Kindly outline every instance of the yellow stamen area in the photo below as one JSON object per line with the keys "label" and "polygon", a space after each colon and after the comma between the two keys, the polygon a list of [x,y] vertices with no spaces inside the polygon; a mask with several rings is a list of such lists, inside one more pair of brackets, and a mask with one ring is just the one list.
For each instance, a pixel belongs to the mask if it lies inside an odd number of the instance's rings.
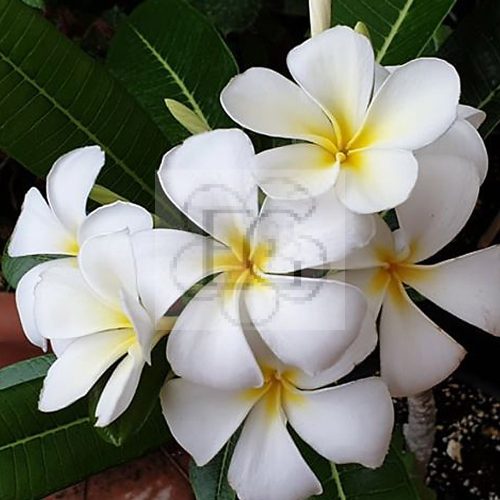
{"label": "yellow stamen area", "polygon": [[74,255],[74,256],[78,255],[80,248],[78,242],[73,238],[68,238],[68,240],[64,243],[63,247],[64,249],[64,253],[70,255]]}
{"label": "yellow stamen area", "polygon": [[249,238],[237,230],[232,230],[229,235],[228,240],[232,253],[227,252],[220,256],[214,257],[214,266],[221,268],[230,268],[224,274],[225,278],[224,289],[224,294],[230,294],[239,287],[258,286],[264,286],[268,283],[262,270],[269,259],[271,254],[271,246],[267,244],[263,243],[252,246]]}
{"label": "yellow stamen area", "polygon": [[262,387],[249,389],[243,392],[242,396],[245,401],[249,401],[256,402],[263,398],[267,416],[270,422],[280,415],[281,409],[283,405],[283,398],[286,397],[288,401],[296,405],[302,405],[306,403],[306,399],[295,386],[292,381],[294,377],[294,372],[290,370],[282,372],[268,367],[262,369],[265,381]]}

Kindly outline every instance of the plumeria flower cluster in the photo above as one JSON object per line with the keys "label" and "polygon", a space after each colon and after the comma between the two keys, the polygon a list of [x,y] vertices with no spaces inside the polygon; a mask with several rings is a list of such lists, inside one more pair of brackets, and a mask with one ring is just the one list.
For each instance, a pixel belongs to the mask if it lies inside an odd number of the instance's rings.
{"label": "plumeria flower cluster", "polygon": [[[411,396],[429,389],[456,369],[466,351],[421,312],[408,296],[408,286],[468,322],[496,335],[500,334],[500,249],[495,247],[437,264],[424,263],[454,238],[471,214],[487,170],[487,153],[476,129],[483,118],[481,112],[458,104],[460,84],[455,69],[439,59],[418,59],[396,68],[377,66],[369,39],[346,27],[336,27],[319,34],[290,52],[287,62],[295,83],[268,69],[254,68],[233,79],[222,92],[221,102],[234,121],[259,133],[291,139],[292,143],[256,154],[248,136],[239,129],[217,130],[195,135],[165,154],[158,171],[159,184],[168,198],[191,221],[191,230],[154,228],[151,214],[133,203],[119,202],[87,212],[87,199],[104,162],[104,154],[96,145],[70,152],[55,163],[47,179],[47,200],[35,188],[28,193],[8,250],[11,256],[43,254],[54,257],[25,273],[17,289],[17,303],[27,337],[45,350],[49,342],[57,357],[46,377],[40,400],[41,411],[56,411],[83,397],[102,376],[107,378],[96,409],[97,426],[107,426],[127,410],[139,385],[141,373],[159,339],[167,335],[166,359],[172,371],[160,394],[163,412],[172,434],[201,466],[210,461],[235,434],[236,442],[227,479],[242,500],[299,500],[322,492],[321,484],[304,460],[288,428],[321,455],[334,462],[380,467],[388,450],[393,424],[392,396]],[[380,337],[381,377],[342,382],[378,345],[377,324]],[[379,211],[395,209],[400,228],[391,232]],[[181,299],[186,303],[176,318],[168,315]]]}

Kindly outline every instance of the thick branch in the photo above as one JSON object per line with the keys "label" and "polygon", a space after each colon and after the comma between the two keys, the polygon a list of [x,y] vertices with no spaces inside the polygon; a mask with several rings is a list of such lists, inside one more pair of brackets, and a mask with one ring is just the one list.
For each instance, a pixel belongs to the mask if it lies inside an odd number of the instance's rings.
{"label": "thick branch", "polygon": [[424,476],[426,471],[431,455],[435,437],[436,409],[435,402],[432,391],[428,391],[408,398],[408,411],[409,409],[408,423],[404,425],[403,430],[407,445],[410,451],[414,453],[421,472]]}

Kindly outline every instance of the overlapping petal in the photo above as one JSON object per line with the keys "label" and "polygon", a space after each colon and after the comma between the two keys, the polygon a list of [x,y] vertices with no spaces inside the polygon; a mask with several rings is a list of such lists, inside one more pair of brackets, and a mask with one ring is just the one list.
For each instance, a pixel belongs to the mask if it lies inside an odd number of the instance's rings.
{"label": "overlapping petal", "polygon": [[265,68],[251,68],[232,79],[221,94],[221,103],[225,110],[232,119],[241,125],[251,130],[270,136],[298,139],[316,143],[332,149],[334,135],[331,123],[321,109],[300,87],[276,72]]}
{"label": "overlapping petal", "polygon": [[363,121],[372,90],[374,74],[374,56],[372,47],[368,38],[344,26],[340,26],[328,30],[308,40],[294,49],[288,54],[287,61],[289,69],[293,77],[306,91],[340,127],[346,137],[342,138],[337,137],[337,141],[349,140],[358,129]]}
{"label": "overlapping petal", "polygon": [[329,280],[267,275],[265,284],[246,289],[244,295],[245,303],[253,323],[271,350],[285,363],[299,368],[309,374],[314,374],[327,369],[343,354],[345,350],[354,340],[359,333],[366,309],[366,302],[362,294],[355,288],[346,284]]}
{"label": "overlapping petal", "polygon": [[371,468],[379,467],[383,462],[388,450],[394,419],[392,401],[386,386],[379,378],[367,378],[336,387],[312,391],[298,391],[291,393],[285,390],[284,407],[291,425],[304,440],[323,456],[336,463],[358,463]]}
{"label": "overlapping petal", "polygon": [[230,390],[221,390],[193,383],[183,379],[175,379],[166,383],[161,393],[160,398],[165,418],[174,437],[192,456],[199,466],[204,465],[213,458],[239,427],[259,396],[257,392],[251,390],[246,392]]}
{"label": "overlapping petal", "polygon": [[88,197],[98,175],[105,161],[105,156],[100,147],[95,145],[76,149],[60,157],[54,164],[47,177],[47,198],[54,213],[70,234],[76,235],[79,227],[86,217],[86,206]]}
{"label": "overlapping petal", "polygon": [[269,246],[272,250],[263,270],[272,273],[287,273],[302,269],[311,268],[342,259],[353,251],[366,245],[375,233],[374,217],[356,214],[346,209],[332,190],[320,196],[303,200],[288,201],[266,198],[262,207],[256,231],[256,242]]}
{"label": "overlapping petal", "polygon": [[226,389],[238,389],[260,386],[263,382],[262,373],[246,340],[242,327],[239,310],[241,284],[233,284],[226,273],[222,273],[209,284],[204,286],[191,300],[181,313],[169,337],[167,348],[167,357],[175,373],[195,383]]}
{"label": "overlapping petal", "polygon": [[433,255],[451,241],[463,227],[471,215],[477,201],[479,190],[479,179],[473,164],[464,158],[454,156],[435,154],[426,154],[419,157],[420,169],[418,180],[412,193],[408,200],[396,209],[399,223],[409,243],[411,261],[416,262],[423,260]]}
{"label": "overlapping petal", "polygon": [[110,367],[121,357],[126,353],[134,336],[132,330],[124,329],[120,330],[113,330],[99,333],[75,340],[51,366],[45,378],[39,404],[39,409],[46,412],[55,411],[67,406],[84,396],[103,374]]}
{"label": "overlapping petal", "polygon": [[286,422],[281,412],[276,414],[270,407],[272,401],[267,400],[272,396],[266,396],[251,411],[246,421],[234,451],[228,473],[228,481],[242,499],[249,500],[260,500],[264,498],[271,498],[275,500],[300,500],[322,492],[321,485],[299,452],[286,428]]}
{"label": "overlapping petal", "polygon": [[175,205],[201,228],[225,244],[230,244],[235,234],[247,235],[250,227],[258,212],[257,188],[251,172],[254,153],[251,141],[241,130],[229,129],[209,132],[190,137],[179,147],[173,149],[164,156],[158,175],[164,191]]}

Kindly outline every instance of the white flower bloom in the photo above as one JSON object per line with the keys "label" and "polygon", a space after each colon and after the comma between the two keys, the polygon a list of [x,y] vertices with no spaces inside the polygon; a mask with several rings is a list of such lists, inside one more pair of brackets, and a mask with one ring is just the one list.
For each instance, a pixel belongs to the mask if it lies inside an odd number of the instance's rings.
{"label": "white flower bloom", "polygon": [[71,266],[82,244],[90,237],[127,228],[132,231],[152,228],[152,216],[142,207],[129,203],[118,202],[98,208],[87,216],[86,207],[88,196],[104,163],[104,154],[98,146],[90,146],[77,149],[66,154],[56,161],[47,177],[47,203],[37,188],[30,189],[26,195],[21,213],[11,238],[8,250],[9,255],[13,257],[42,254],[53,255],[62,258],[49,261],[35,267],[23,276],[16,289],[16,300],[23,328],[29,340],[45,350],[47,346],[46,340],[39,334],[33,315],[34,289],[40,278],[41,273],[54,266],[67,265]]}
{"label": "white flower bloom", "polygon": [[139,233],[133,238],[141,275],[150,277],[148,283],[156,282],[151,290],[138,281],[144,303],[162,314],[185,292],[204,277],[219,274],[198,292],[181,313],[169,338],[167,353],[173,371],[194,382],[233,388],[262,385],[264,379],[242,332],[241,308],[245,309],[269,346],[282,360],[312,373],[324,370],[333,364],[357,336],[365,313],[365,299],[356,288],[332,281],[279,275],[329,262],[334,255],[343,257],[352,249],[366,244],[373,235],[373,218],[349,213],[332,195],[293,203],[266,199],[259,213],[257,188],[250,173],[254,155],[250,140],[243,132],[234,129],[214,131],[192,137],[165,155],[159,173],[160,183],[173,203],[210,236],[206,237],[182,231],[160,229]]}
{"label": "white flower bloom", "polygon": [[[457,108],[457,116],[451,127],[440,137],[437,140],[415,152],[415,155],[420,165],[422,155],[448,155],[461,157],[471,162],[476,169],[481,183],[483,182],[486,176],[488,168],[488,154],[483,140],[477,130],[486,117],[486,114],[482,111],[473,107],[459,104]],[[382,67],[376,63],[375,80],[375,92],[382,84],[398,67]]]}
{"label": "white flower bloom", "polygon": [[[386,381],[392,394],[396,396],[413,395],[431,388],[452,373],[465,355],[465,350],[427,317],[409,298],[403,285],[409,285],[422,295],[456,316],[494,335],[500,335],[500,247],[495,246],[433,265],[418,264],[436,253],[455,237],[467,221],[476,203],[480,181],[477,172],[468,160],[455,157],[422,154],[424,164],[414,191],[406,203],[396,208],[400,229],[392,233],[384,221],[379,219],[377,234],[367,248],[354,252],[345,262],[331,266],[347,269],[344,279],[365,291],[372,311],[376,316],[382,307],[379,331],[382,378]],[[341,278],[337,272],[334,277]]]}
{"label": "white flower bloom", "polygon": [[131,240],[127,230],[90,237],[82,246],[77,258],[78,263],[73,261],[43,271],[35,290],[34,306],[36,323],[42,336],[51,339],[58,357],[49,370],[45,379],[39,405],[41,411],[56,411],[69,405],[86,394],[97,381],[114,363],[119,362],[104,389],[96,409],[97,426],[106,426],[124,412],[133,398],[145,362],[150,360],[151,350],[158,340],[170,329],[172,320],[156,316],[142,305],[137,288],[137,277]]}
{"label": "white flower bloom", "polygon": [[311,36],[314,36],[330,28],[331,24],[331,0],[309,0],[309,12],[310,16]]}
{"label": "white flower bloom", "polygon": [[[194,383],[181,378],[167,382],[161,394],[163,412],[174,437],[193,457],[200,467],[210,461],[243,423],[242,431],[239,437],[229,466],[228,481],[241,500],[301,500],[322,492],[321,484],[302,457],[287,429],[288,423],[303,440],[323,456],[336,463],[359,463],[372,468],[381,466],[388,449],[393,423],[393,408],[389,393],[384,383],[378,378],[369,378],[333,387],[319,388],[337,380],[349,372],[353,366],[333,367],[330,376],[316,380],[297,370],[283,365],[256,339],[248,338],[258,357],[264,381],[262,387],[243,390],[221,390]],[[361,361],[374,346],[360,350],[352,359],[356,362]]]}
{"label": "white flower bloom", "polygon": [[346,27],[334,27],[314,37],[291,51],[287,59],[288,67],[298,86],[270,69],[253,68],[234,78],[222,92],[221,101],[226,111],[235,121],[259,133],[305,141],[265,151],[257,156],[256,173],[260,187],[271,197],[283,199],[308,197],[321,194],[334,186],[338,196],[347,207],[359,213],[371,213],[394,207],[406,200],[416,181],[418,165],[413,152],[433,142],[445,132],[455,120],[460,88],[459,78],[453,67],[444,61],[432,58],[417,59],[397,68],[374,93],[375,68],[373,50],[367,38]]}

